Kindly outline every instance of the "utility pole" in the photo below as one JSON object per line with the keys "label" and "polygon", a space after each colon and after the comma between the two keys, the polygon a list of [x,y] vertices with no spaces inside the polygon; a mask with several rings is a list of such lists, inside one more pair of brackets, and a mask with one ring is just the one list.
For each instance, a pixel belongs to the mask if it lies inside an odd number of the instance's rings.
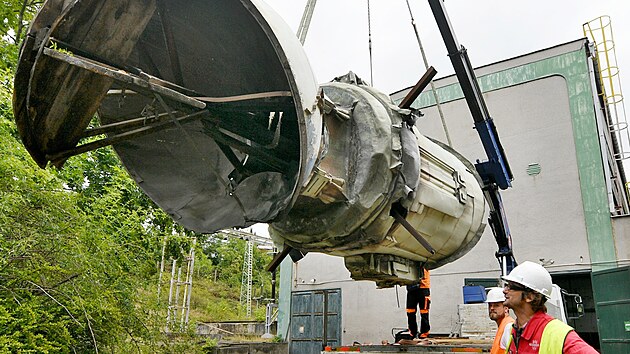
{"label": "utility pole", "polygon": [[246,240],[246,248],[244,256],[243,268],[242,275],[242,280],[240,296],[240,305],[246,307],[247,318],[251,317],[251,311],[252,313],[251,304],[252,280],[252,276],[253,268],[252,270],[253,260],[253,246],[254,242],[251,240]]}
{"label": "utility pole", "polygon": [[[184,264],[178,264],[177,259],[172,259],[170,286],[169,291],[167,318],[167,328],[174,328],[179,315],[179,321],[180,329],[182,329],[187,325],[189,321],[190,303],[192,291],[192,285],[194,269],[195,251],[196,239],[192,238],[190,247],[188,254],[184,260],[185,262],[185,280],[182,281],[182,267]],[[180,291],[184,292],[180,303]]]}
{"label": "utility pole", "polygon": [[[233,229],[225,229],[217,232],[225,236],[244,240],[247,242],[244,254],[244,259],[242,271],[242,277],[240,299],[241,306],[245,306],[247,311],[247,316],[251,318],[251,307],[253,267],[253,249],[255,244],[260,248],[273,250],[274,246],[272,241],[269,237],[265,237],[257,235],[250,229],[249,231]],[[275,304],[275,299],[276,275],[274,271],[272,274],[272,297],[271,302],[267,304],[266,329],[265,338],[270,338],[274,336],[270,334],[271,324],[277,319],[277,304]]]}

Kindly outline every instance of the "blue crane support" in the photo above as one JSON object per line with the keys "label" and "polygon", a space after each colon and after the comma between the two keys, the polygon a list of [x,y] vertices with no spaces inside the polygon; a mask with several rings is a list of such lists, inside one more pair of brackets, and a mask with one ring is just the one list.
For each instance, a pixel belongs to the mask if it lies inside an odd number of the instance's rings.
{"label": "blue crane support", "polygon": [[511,186],[513,176],[493,121],[489,113],[465,48],[458,43],[444,6],[443,0],[428,0],[446,47],[458,80],[473,118],[475,127],[481,139],[488,160],[483,162],[477,161],[475,166],[483,182],[483,190],[490,207],[489,222],[499,249],[495,254],[501,267],[502,274],[506,276],[516,265],[516,261],[513,255],[511,237],[500,194],[499,189],[504,190]]}

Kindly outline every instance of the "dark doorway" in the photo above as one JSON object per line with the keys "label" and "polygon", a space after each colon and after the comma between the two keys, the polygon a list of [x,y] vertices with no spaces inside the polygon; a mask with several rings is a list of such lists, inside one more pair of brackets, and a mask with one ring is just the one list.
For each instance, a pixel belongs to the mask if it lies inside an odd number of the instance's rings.
{"label": "dark doorway", "polygon": [[590,271],[574,271],[570,273],[551,273],[553,282],[569,294],[579,294],[584,308],[584,315],[579,318],[578,311],[578,305],[572,296],[564,296],[564,300],[567,317],[567,324],[573,327],[578,334],[589,344],[599,350],[599,337],[597,323],[597,319]]}

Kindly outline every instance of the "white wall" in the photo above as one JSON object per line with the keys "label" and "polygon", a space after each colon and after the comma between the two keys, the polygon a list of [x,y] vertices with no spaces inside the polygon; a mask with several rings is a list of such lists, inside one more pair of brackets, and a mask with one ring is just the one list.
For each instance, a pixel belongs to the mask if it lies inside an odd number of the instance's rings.
{"label": "white wall", "polygon": [[630,216],[625,216],[621,217],[616,217],[612,219],[613,223],[615,242],[617,252],[620,266],[630,265],[630,238],[626,235],[630,235]]}
{"label": "white wall", "polygon": [[[343,262],[343,258],[316,253],[310,253],[294,266],[294,276],[293,291],[304,291],[320,289],[331,289],[340,288],[342,293],[342,343],[347,344],[354,342],[380,344],[382,340],[394,341],[391,332],[392,328],[399,327],[406,328],[405,296],[406,292],[405,287],[399,288],[377,289],[374,282],[368,281],[355,281],[350,278],[350,274],[346,269]],[[400,308],[398,305],[397,294],[399,298]]]}
{"label": "white wall", "polygon": [[[552,263],[548,267],[551,273],[585,269],[591,269],[579,180],[568,90],[564,77],[552,76],[534,81],[485,93],[484,97],[495,123],[514,175],[513,188],[501,193],[513,239],[513,248],[518,263],[527,260]],[[343,343],[350,343],[355,340],[363,342],[380,342],[380,339],[391,338],[391,327],[406,327],[405,302],[405,288],[398,288],[399,307],[397,302],[395,289],[376,290],[373,283],[351,281],[341,259],[322,255],[310,254],[298,264],[294,290],[307,290],[315,288],[342,288],[343,304]],[[462,287],[466,278],[499,278],[499,266],[494,254],[497,249],[491,230],[488,226],[477,246],[462,258],[432,272],[432,307],[430,313],[432,333],[449,333],[454,327],[457,320],[457,305],[463,303]],[[473,162],[486,157],[479,137],[473,127],[473,121],[464,100],[460,99],[442,105],[450,135],[455,149]],[[447,142],[436,107],[421,110],[426,115],[416,123],[424,134]],[[541,173],[532,177],[526,173],[530,162],[541,165]],[[630,250],[627,241],[617,241],[617,246],[629,256]],[[630,222],[619,222],[615,228],[620,233],[629,228]],[[505,67],[510,64],[502,61],[497,67]],[[524,58],[516,58],[517,63],[526,62]],[[316,279],[313,285],[308,284],[309,279]],[[485,67],[483,71],[491,71],[492,67]]]}

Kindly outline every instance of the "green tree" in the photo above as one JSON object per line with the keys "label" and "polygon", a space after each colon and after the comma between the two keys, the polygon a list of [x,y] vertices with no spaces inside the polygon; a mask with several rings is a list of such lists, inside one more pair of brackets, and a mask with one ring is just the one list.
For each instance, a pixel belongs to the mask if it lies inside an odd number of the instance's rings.
{"label": "green tree", "polygon": [[[78,157],[72,170],[91,177],[90,172],[110,166],[107,177],[88,179],[95,181],[87,191],[77,187],[71,173],[66,174],[53,170],[42,170],[33,163],[20,142],[12,117],[12,70],[15,66],[17,47],[30,8],[21,7],[31,3],[5,1],[0,9],[2,38],[0,42],[0,54],[4,58],[0,73],[0,197],[0,352],[88,352],[100,347],[115,347],[131,339],[150,339],[151,314],[136,310],[138,302],[137,288],[143,284],[143,278],[135,274],[154,270],[153,249],[157,237],[143,229],[143,223],[154,209],[135,208],[138,204],[149,205],[129,179],[109,150],[100,151],[91,170]],[[100,193],[89,193],[98,188]]]}
{"label": "green tree", "polygon": [[[16,64],[18,47],[24,36],[26,26],[41,2],[10,0],[0,4],[0,161],[0,352],[32,352],[40,353],[93,352],[104,349],[114,352],[142,352],[171,351],[170,342],[162,332],[166,310],[158,304],[155,294],[157,264],[161,257],[163,238],[168,235],[171,240],[167,257],[181,257],[191,235],[204,242],[207,237],[184,230],[150,200],[131,179],[111,148],[104,148],[68,159],[63,170],[40,169],[32,160],[21,143],[13,119],[11,99],[13,74]],[[214,239],[199,244],[199,264],[203,266],[205,274],[214,274],[209,268],[217,269],[219,278],[230,286],[226,292],[232,295],[240,290],[244,241]],[[268,275],[261,268],[270,261],[268,255],[256,250],[254,257],[254,277],[256,284],[269,284]],[[188,344],[179,342],[173,345],[183,348]]]}
{"label": "green tree", "polygon": [[0,6],[0,34],[2,34],[2,39],[0,45],[0,69],[13,69],[17,61],[18,49],[26,33],[27,27],[37,10],[44,1],[20,0],[3,0]]}

